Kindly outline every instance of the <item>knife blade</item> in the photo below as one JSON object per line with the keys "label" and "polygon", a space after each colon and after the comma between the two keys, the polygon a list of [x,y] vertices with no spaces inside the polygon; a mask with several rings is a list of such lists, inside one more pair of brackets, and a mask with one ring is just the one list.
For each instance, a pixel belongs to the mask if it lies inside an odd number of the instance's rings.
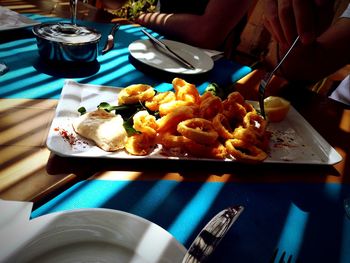
{"label": "knife blade", "polygon": [[202,263],[209,257],[225,235],[244,210],[244,206],[232,206],[225,209],[220,212],[214,216],[200,232],[194,240],[189,248],[182,261],[182,263]]}
{"label": "knife blade", "polygon": [[164,43],[160,40],[154,37],[144,29],[141,29],[142,32],[147,36],[148,36],[151,41],[163,49],[174,58],[188,68],[194,70],[195,68],[191,63],[186,60],[176,53]]}

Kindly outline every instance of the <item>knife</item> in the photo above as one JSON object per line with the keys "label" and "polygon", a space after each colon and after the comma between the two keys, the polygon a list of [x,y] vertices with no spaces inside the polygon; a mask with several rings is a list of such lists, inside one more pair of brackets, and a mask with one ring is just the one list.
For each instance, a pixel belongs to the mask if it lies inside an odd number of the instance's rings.
{"label": "knife", "polygon": [[191,245],[184,257],[182,263],[201,263],[205,261],[212,253],[226,234],[233,224],[244,210],[244,206],[232,206],[225,209],[220,212],[211,219],[194,240]]}
{"label": "knife", "polygon": [[154,37],[144,29],[141,29],[144,34],[149,37],[150,40],[157,45],[163,49],[174,58],[176,59],[185,66],[190,69],[194,70],[195,68],[192,64],[180,56],[172,50],[165,44],[160,40]]}

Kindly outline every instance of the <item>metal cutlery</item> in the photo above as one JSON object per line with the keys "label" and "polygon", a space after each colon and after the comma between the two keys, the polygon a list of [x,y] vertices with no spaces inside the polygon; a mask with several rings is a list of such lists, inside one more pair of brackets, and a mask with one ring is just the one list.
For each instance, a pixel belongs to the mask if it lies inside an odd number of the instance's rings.
{"label": "metal cutlery", "polygon": [[259,88],[259,104],[261,115],[265,118],[266,118],[264,105],[265,91],[266,87],[272,78],[274,74],[279,68],[282,64],[286,58],[290,53],[298,41],[299,39],[299,35],[294,41],[283,57],[280,61],[271,72],[267,72],[264,77],[260,83]]}
{"label": "metal cutlery", "polygon": [[186,67],[193,70],[196,68],[189,62],[176,53],[168,46],[160,40],[156,38],[146,31],[147,30],[141,29],[142,32],[147,36],[148,36],[151,41],[158,46],[164,50],[170,55]]}
{"label": "metal cutlery", "polygon": [[114,48],[114,40],[115,34],[118,30],[121,24],[117,23],[115,24],[114,24],[107,38],[107,40],[105,45],[102,51],[103,56],[105,54],[109,51]]}
{"label": "metal cutlery", "polygon": [[5,63],[0,61],[0,76],[3,75],[7,72],[8,72],[9,68],[8,67]]}
{"label": "metal cutlery", "polygon": [[244,210],[244,206],[234,206],[223,210],[213,217],[201,231],[192,243],[184,257],[182,263],[201,263],[205,261],[212,253],[222,239],[226,234],[233,224]]}
{"label": "metal cutlery", "polygon": [[276,249],[274,252],[273,256],[272,257],[269,261],[269,263],[291,263],[292,261],[293,256],[292,255],[286,256],[287,255],[286,251],[283,251],[281,255],[278,257],[277,258],[278,252],[280,250]]}

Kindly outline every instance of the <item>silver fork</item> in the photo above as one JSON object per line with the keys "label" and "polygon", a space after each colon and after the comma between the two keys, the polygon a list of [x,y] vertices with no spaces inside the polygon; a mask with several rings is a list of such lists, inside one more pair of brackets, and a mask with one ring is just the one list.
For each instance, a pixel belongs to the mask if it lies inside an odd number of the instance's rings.
{"label": "silver fork", "polygon": [[265,118],[266,118],[265,114],[264,101],[265,95],[265,91],[266,87],[272,78],[275,72],[277,71],[284,61],[294,47],[298,41],[299,40],[299,36],[297,36],[297,37],[292,44],[283,57],[280,61],[271,72],[267,72],[264,77],[260,83],[259,88],[259,104],[261,115]]}
{"label": "silver fork", "polygon": [[102,55],[106,54],[108,52],[114,48],[114,44],[115,34],[118,30],[120,28],[120,24],[116,23],[117,24],[114,24],[107,38],[107,40],[104,47],[102,51]]}
{"label": "silver fork", "polygon": [[281,255],[282,256],[277,257],[278,255],[278,251],[280,250],[276,249],[274,252],[273,256],[272,257],[269,262],[270,263],[291,263],[292,261],[293,256],[292,255],[286,256],[287,255],[286,251],[283,251]]}

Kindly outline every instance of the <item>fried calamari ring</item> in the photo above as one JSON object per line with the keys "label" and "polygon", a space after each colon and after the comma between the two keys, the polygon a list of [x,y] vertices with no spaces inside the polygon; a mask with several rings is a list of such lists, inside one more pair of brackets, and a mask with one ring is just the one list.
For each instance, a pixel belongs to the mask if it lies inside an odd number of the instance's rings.
{"label": "fried calamari ring", "polygon": [[231,92],[227,97],[227,100],[233,103],[233,102],[243,105],[245,102],[244,97],[237,91],[233,91],[235,92]]}
{"label": "fried calamari ring", "polygon": [[233,131],[228,120],[223,113],[218,113],[212,120],[214,128],[218,133],[220,137],[226,139],[230,139],[234,138],[233,134],[232,133]]}
{"label": "fried calamari ring", "polygon": [[119,105],[128,104],[133,104],[151,99],[155,94],[157,92],[151,86],[144,84],[134,84],[122,89],[118,95],[118,103]]}
{"label": "fried calamari ring", "polygon": [[227,156],[227,151],[225,146],[219,142],[217,141],[212,145],[206,145],[200,144],[194,141],[190,140],[185,146],[186,151],[190,154],[195,157],[210,158],[221,159],[225,159]]}
{"label": "fried calamari ring", "polygon": [[203,144],[209,145],[214,143],[217,139],[218,138],[218,134],[215,130],[211,122],[211,121],[201,118],[190,118],[192,119],[188,119],[181,122],[177,125],[177,131],[184,136],[198,143]]}
{"label": "fried calamari ring", "polygon": [[161,133],[170,130],[174,130],[181,121],[189,119],[194,117],[193,108],[190,106],[181,106],[183,107],[175,108],[173,111],[157,120],[158,125],[158,129],[157,132]]}
{"label": "fried calamari ring", "polygon": [[264,134],[266,130],[267,122],[262,116],[255,112],[250,112],[246,114],[243,119],[243,126],[246,128],[250,128],[255,131],[255,132],[258,137],[262,137]]}
{"label": "fried calamari ring", "polygon": [[256,145],[258,142],[257,137],[255,131],[251,128],[245,128],[241,126],[235,128],[232,134],[233,134],[233,138],[241,140],[250,144]]}
{"label": "fried calamari ring", "polygon": [[159,114],[160,116],[164,116],[172,112],[176,109],[180,107],[187,106],[195,106],[195,104],[191,102],[187,101],[175,100],[176,101],[172,101],[165,103],[161,104],[159,107]]}
{"label": "fried calamari ring", "polygon": [[184,149],[185,145],[191,141],[191,140],[178,133],[176,130],[172,130],[164,133],[159,133],[157,137],[157,143],[161,144],[166,148],[179,148]]}
{"label": "fried calamari ring", "polygon": [[227,117],[230,122],[232,121],[236,121],[241,122],[246,114],[247,113],[245,108],[244,105],[241,104],[232,100],[229,100],[227,99],[223,101],[223,114]]}
{"label": "fried calamari ring", "polygon": [[259,148],[248,143],[238,139],[230,139],[225,142],[225,146],[229,154],[233,156],[236,160],[249,163],[258,163],[263,161],[267,158],[267,154]]}
{"label": "fried calamari ring", "polygon": [[[201,100],[199,108],[201,118],[210,119],[210,120],[213,118],[219,113],[223,112],[223,107],[222,100],[218,97],[214,95],[208,95],[203,99],[202,97]],[[213,94],[209,92],[205,92],[211,94]]]}
{"label": "fried calamari ring", "polygon": [[155,143],[155,137],[149,136],[144,133],[140,133],[142,134],[135,134],[129,137],[128,138],[125,145],[125,148],[127,152],[133,155],[140,156],[144,156],[150,154],[154,148],[156,144]]}
{"label": "fried calamari ring", "polygon": [[205,100],[214,96],[216,96],[211,92],[204,92],[203,95],[200,96],[200,103],[201,103]]}
{"label": "fried calamari ring", "polygon": [[161,92],[157,93],[154,97],[149,100],[145,102],[145,106],[150,110],[153,111],[157,111],[159,110],[159,106],[163,104],[168,102],[175,101],[176,97],[175,98],[175,93],[172,91],[167,91],[165,92]]}
{"label": "fried calamari ring", "polygon": [[194,103],[195,104],[199,104],[200,102],[200,95],[195,85],[187,82],[184,80],[180,78],[174,78],[172,82],[176,97],[177,100],[181,100]]}
{"label": "fried calamari ring", "polygon": [[145,110],[141,111],[138,111],[133,117],[133,127],[134,129],[143,133],[146,133],[147,135],[155,137],[157,133],[158,125],[155,116],[151,115]]}
{"label": "fried calamari ring", "polygon": [[256,110],[253,105],[247,102],[246,101],[243,105],[245,108],[247,113],[251,112],[256,113],[257,113]]}

